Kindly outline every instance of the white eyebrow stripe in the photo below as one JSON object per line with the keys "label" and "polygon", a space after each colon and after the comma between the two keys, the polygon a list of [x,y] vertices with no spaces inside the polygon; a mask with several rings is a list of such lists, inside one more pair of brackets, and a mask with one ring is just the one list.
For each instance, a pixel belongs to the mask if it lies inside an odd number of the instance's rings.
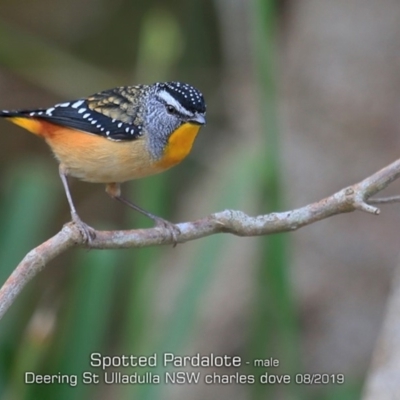
{"label": "white eyebrow stripe", "polygon": [[189,117],[193,117],[193,113],[189,111],[185,108],[174,98],[166,91],[162,89],[159,93],[159,97],[163,99],[167,104],[172,106],[180,113]]}

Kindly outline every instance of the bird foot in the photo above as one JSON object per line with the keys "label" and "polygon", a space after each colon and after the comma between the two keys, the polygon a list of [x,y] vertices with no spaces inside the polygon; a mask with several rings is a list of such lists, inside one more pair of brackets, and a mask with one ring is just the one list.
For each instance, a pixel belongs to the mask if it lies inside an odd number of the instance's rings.
{"label": "bird foot", "polygon": [[81,234],[83,238],[84,243],[86,243],[90,246],[93,240],[94,240],[96,236],[96,232],[94,228],[91,227],[82,221],[76,212],[72,212],[71,215],[73,223],[76,225]]}
{"label": "bird foot", "polygon": [[178,243],[178,237],[181,233],[181,232],[177,225],[174,224],[164,219],[159,217],[155,217],[154,219],[155,223],[155,226],[158,227],[165,229],[168,231],[172,239],[173,243],[173,248],[174,246],[175,248]]}

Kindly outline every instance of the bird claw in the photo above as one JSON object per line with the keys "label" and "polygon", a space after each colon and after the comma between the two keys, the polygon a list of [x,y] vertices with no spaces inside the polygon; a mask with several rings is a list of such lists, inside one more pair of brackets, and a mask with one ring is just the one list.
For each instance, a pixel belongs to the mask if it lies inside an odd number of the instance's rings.
{"label": "bird claw", "polygon": [[92,242],[96,237],[96,230],[85,223],[81,220],[77,213],[71,213],[73,223],[76,225],[81,234],[83,238],[84,243],[86,243],[90,246]]}
{"label": "bird claw", "polygon": [[173,248],[174,246],[175,248],[178,243],[178,237],[181,233],[181,232],[178,226],[162,218],[158,217],[155,218],[156,227],[159,227],[167,230],[171,236],[173,243]]}

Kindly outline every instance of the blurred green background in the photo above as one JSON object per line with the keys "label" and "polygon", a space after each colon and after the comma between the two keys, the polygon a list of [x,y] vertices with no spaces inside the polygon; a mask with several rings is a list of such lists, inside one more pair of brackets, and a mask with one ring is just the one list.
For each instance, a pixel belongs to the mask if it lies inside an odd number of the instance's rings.
{"label": "blurred green background", "polygon": [[[81,97],[115,86],[175,79],[193,84],[204,93],[208,106],[206,127],[202,129],[191,155],[181,165],[161,175],[123,185],[125,194],[147,210],[176,222],[195,219],[226,208],[240,209],[254,215],[301,206],[361,179],[397,157],[399,110],[398,46],[400,6],[386,0],[379,3],[379,14],[373,2],[314,0],[208,0],[142,1],[126,0],[50,1],[2,0],[0,4],[0,107],[6,109],[43,107]],[[395,239],[400,217],[390,208],[379,219],[358,213],[331,219],[295,233],[261,238],[239,238],[221,234],[175,247],[106,251],[75,249],[58,257],[28,285],[0,323],[0,399],[294,399],[358,399],[379,325],[398,246]],[[5,121],[0,121],[0,276],[3,283],[26,252],[59,230],[70,217],[54,158],[43,142]],[[199,354],[240,355],[244,362],[240,369],[201,368],[202,373],[259,375],[264,374],[345,373],[345,385],[184,384],[90,385],[25,385],[24,373],[80,375],[90,369],[89,356],[93,351],[108,355],[161,355],[166,351],[181,355]],[[108,198],[102,186],[73,181],[71,188],[81,218],[95,228],[116,229],[150,226],[147,220]],[[252,367],[252,359],[277,358],[280,364],[277,368]],[[162,376],[167,370],[158,368],[119,369],[126,374],[151,372]]]}

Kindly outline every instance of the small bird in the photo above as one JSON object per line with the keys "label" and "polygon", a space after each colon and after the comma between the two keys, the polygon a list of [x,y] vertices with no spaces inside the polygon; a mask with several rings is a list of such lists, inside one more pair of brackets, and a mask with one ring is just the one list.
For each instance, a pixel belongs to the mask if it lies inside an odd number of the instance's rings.
{"label": "small bird", "polygon": [[0,111],[0,116],[24,128],[42,138],[47,142],[59,163],[59,172],[70,208],[72,220],[78,227],[86,241],[90,243],[95,236],[95,230],[82,221],[76,211],[68,184],[69,176],[89,182],[106,184],[106,192],[113,198],[154,220],[157,226],[162,226],[168,229],[176,245],[176,235],[179,230],[175,225],[143,209],[121,196],[120,183],[152,175],[166,170],[181,162],[189,153],[201,126],[205,124],[206,106],[202,93],[191,85],[179,82],[158,82],[153,84],[119,87],[97,93],[89,97],[57,104],[47,109]]}

